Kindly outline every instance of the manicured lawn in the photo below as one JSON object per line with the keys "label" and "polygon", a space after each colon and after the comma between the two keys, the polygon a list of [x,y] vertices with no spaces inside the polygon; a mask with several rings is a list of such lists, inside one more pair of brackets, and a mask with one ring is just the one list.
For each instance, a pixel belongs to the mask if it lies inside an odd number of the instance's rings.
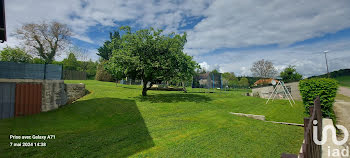
{"label": "manicured lawn", "polygon": [[[229,112],[238,112],[265,115],[267,120],[303,123],[304,109],[302,103],[298,101],[296,105],[292,108],[286,100],[278,100],[266,105],[264,99],[243,96],[244,90],[221,93],[191,93],[191,88],[189,93],[160,91],[149,91],[147,97],[140,97],[141,91],[139,86],[114,85],[116,83],[90,81],[66,81],[66,83],[76,83],[83,82],[91,93],[76,102],[53,111],[30,116],[20,117],[14,119],[0,120],[1,133],[1,141],[8,144],[1,153],[0,157],[102,157],[231,157],[280,157],[282,152],[298,153],[303,139],[303,128],[269,123],[248,118],[231,115]],[[19,135],[45,135],[52,134],[56,135],[56,139],[46,141],[48,147],[9,147],[8,133]]]}
{"label": "manicured lawn", "polygon": [[338,77],[334,79],[338,80],[340,85],[343,86],[350,87],[350,76],[340,76],[342,77]]}

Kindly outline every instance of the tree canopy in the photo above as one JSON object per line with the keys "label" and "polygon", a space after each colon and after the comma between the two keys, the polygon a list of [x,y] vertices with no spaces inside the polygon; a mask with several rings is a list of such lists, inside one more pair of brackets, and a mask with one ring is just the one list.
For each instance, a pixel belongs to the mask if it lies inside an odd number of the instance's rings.
{"label": "tree canopy", "polygon": [[114,33],[110,32],[110,40],[105,41],[103,45],[99,49],[98,47],[98,51],[97,55],[101,57],[103,59],[108,61],[112,54],[112,50],[119,49],[121,42],[121,38],[119,32],[120,31],[114,31]]}
{"label": "tree canopy", "polygon": [[78,63],[77,59],[73,53],[70,53],[67,58],[66,58],[62,61],[63,65],[63,69],[66,70],[78,70],[79,63]]}
{"label": "tree canopy", "polygon": [[28,54],[22,49],[18,47],[13,48],[9,47],[5,47],[0,53],[0,60],[3,61],[16,62],[27,63],[31,63],[32,61],[32,56]]}
{"label": "tree canopy", "polygon": [[17,31],[17,36],[20,40],[24,41],[24,44],[37,55],[44,59],[46,63],[51,63],[54,61],[54,57],[56,56],[59,49],[63,49],[63,46],[69,42],[69,36],[71,36],[71,31],[67,25],[54,21],[48,24],[44,22],[40,23],[29,23],[24,25],[19,29]]}
{"label": "tree canopy", "polygon": [[[94,78],[96,74],[98,62],[93,62],[91,59],[87,61],[83,61],[79,60],[77,57],[77,55],[81,57],[78,58],[83,58],[86,60],[87,58],[84,54],[83,52],[75,52],[78,50],[74,49],[70,49],[72,50],[68,52],[68,57],[64,59],[63,60],[62,62],[54,61],[53,64],[59,64],[63,65],[63,69],[65,70],[69,70],[82,71],[86,72],[88,78],[90,79]],[[74,50],[76,51],[73,51]]]}
{"label": "tree canopy", "polygon": [[264,78],[270,78],[274,77],[277,73],[277,71],[272,62],[271,61],[262,59],[263,60],[261,60],[254,62],[252,68],[250,69],[253,74],[253,76]]}
{"label": "tree canopy", "polygon": [[249,82],[247,78],[245,77],[243,77],[239,80],[238,85],[241,87],[248,87],[249,86]]}
{"label": "tree canopy", "polygon": [[238,79],[233,72],[229,73],[231,72],[226,72],[222,74],[222,78],[223,84],[224,84],[230,87],[234,87],[234,86],[238,85]]}
{"label": "tree canopy", "polygon": [[302,75],[297,72],[295,68],[295,66],[289,65],[288,67],[283,70],[280,74],[280,75],[285,83],[286,82],[298,81],[302,79]]}
{"label": "tree canopy", "polygon": [[[132,32],[130,27],[126,26],[119,29],[125,32],[120,39],[120,48],[113,48],[113,54],[106,65],[106,69],[118,79],[120,79],[125,76],[134,79],[141,79],[143,82],[143,87],[142,94],[143,96],[147,95],[147,90],[155,83],[162,81],[167,81],[177,79],[183,81],[190,79],[195,72],[195,70],[199,65],[191,59],[193,58],[184,53],[183,49],[186,42],[186,33],[182,35],[172,33],[168,35],[162,34],[162,30],[156,30],[152,28],[139,30],[135,32]],[[151,85],[147,86],[148,82]]]}

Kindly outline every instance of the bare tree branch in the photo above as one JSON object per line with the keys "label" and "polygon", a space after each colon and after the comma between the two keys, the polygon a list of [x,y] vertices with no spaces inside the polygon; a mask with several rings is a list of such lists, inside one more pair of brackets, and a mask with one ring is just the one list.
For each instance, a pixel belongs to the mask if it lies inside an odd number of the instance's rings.
{"label": "bare tree branch", "polygon": [[274,67],[272,62],[267,60],[262,59],[254,63],[251,69],[250,69],[253,74],[253,76],[265,78],[270,78],[275,77],[275,76],[277,73],[277,71],[275,67]]}
{"label": "bare tree branch", "polygon": [[67,25],[56,22],[52,22],[48,24],[44,22],[37,24],[33,23],[25,24],[21,28],[17,30],[17,38],[23,41],[24,44],[37,55],[43,58],[47,63],[51,63],[54,59],[55,56],[59,55],[60,48],[64,48],[69,42],[69,38],[71,35],[71,30]]}

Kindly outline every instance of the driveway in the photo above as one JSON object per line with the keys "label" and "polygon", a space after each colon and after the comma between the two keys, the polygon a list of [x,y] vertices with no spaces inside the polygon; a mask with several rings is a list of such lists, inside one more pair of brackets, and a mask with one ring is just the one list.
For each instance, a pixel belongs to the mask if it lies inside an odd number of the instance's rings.
{"label": "driveway", "polygon": [[344,87],[339,87],[338,92],[340,94],[342,94],[346,96],[350,97],[350,88]]}
{"label": "driveway", "polygon": [[[348,130],[350,133],[350,102],[348,101],[340,100],[336,100],[336,101],[334,104],[334,111],[337,118],[337,124],[345,126]],[[340,87],[338,91],[338,94],[341,94],[350,98],[350,89],[345,87]],[[345,147],[348,146],[350,147],[350,139],[348,139],[347,144],[343,146]]]}

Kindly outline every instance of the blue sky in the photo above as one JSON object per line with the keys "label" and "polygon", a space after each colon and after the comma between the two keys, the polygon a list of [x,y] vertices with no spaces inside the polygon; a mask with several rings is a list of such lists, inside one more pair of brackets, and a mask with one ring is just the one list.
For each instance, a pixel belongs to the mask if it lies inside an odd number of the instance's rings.
{"label": "blue sky", "polygon": [[[123,25],[130,25],[134,30],[151,27],[163,29],[165,33],[175,32],[180,33],[187,32],[189,38],[184,51],[193,57],[203,67],[209,70],[218,69],[223,72],[234,72],[238,75],[251,75],[250,68],[253,62],[262,59],[271,60],[279,71],[289,65],[296,65],[297,70],[305,76],[322,74],[326,72],[324,57],[321,53],[326,50],[330,50],[328,55],[330,70],[337,70],[343,68],[350,68],[350,2],[346,0],[328,1],[330,0],[308,1],[298,0],[294,1],[274,0],[200,0],[186,1],[178,0],[174,1],[166,0],[161,1],[135,0],[124,1],[118,0],[54,0],[50,1],[34,0],[5,0],[7,17],[8,41],[0,46],[2,48],[7,45],[12,46],[22,45],[14,35],[15,30],[25,23],[47,21],[58,21],[66,24],[73,29],[72,43],[87,50],[86,55],[93,60],[98,60],[97,49],[103,42],[109,38],[109,32],[114,30]],[[62,51],[55,59],[60,60],[67,55]]]}

